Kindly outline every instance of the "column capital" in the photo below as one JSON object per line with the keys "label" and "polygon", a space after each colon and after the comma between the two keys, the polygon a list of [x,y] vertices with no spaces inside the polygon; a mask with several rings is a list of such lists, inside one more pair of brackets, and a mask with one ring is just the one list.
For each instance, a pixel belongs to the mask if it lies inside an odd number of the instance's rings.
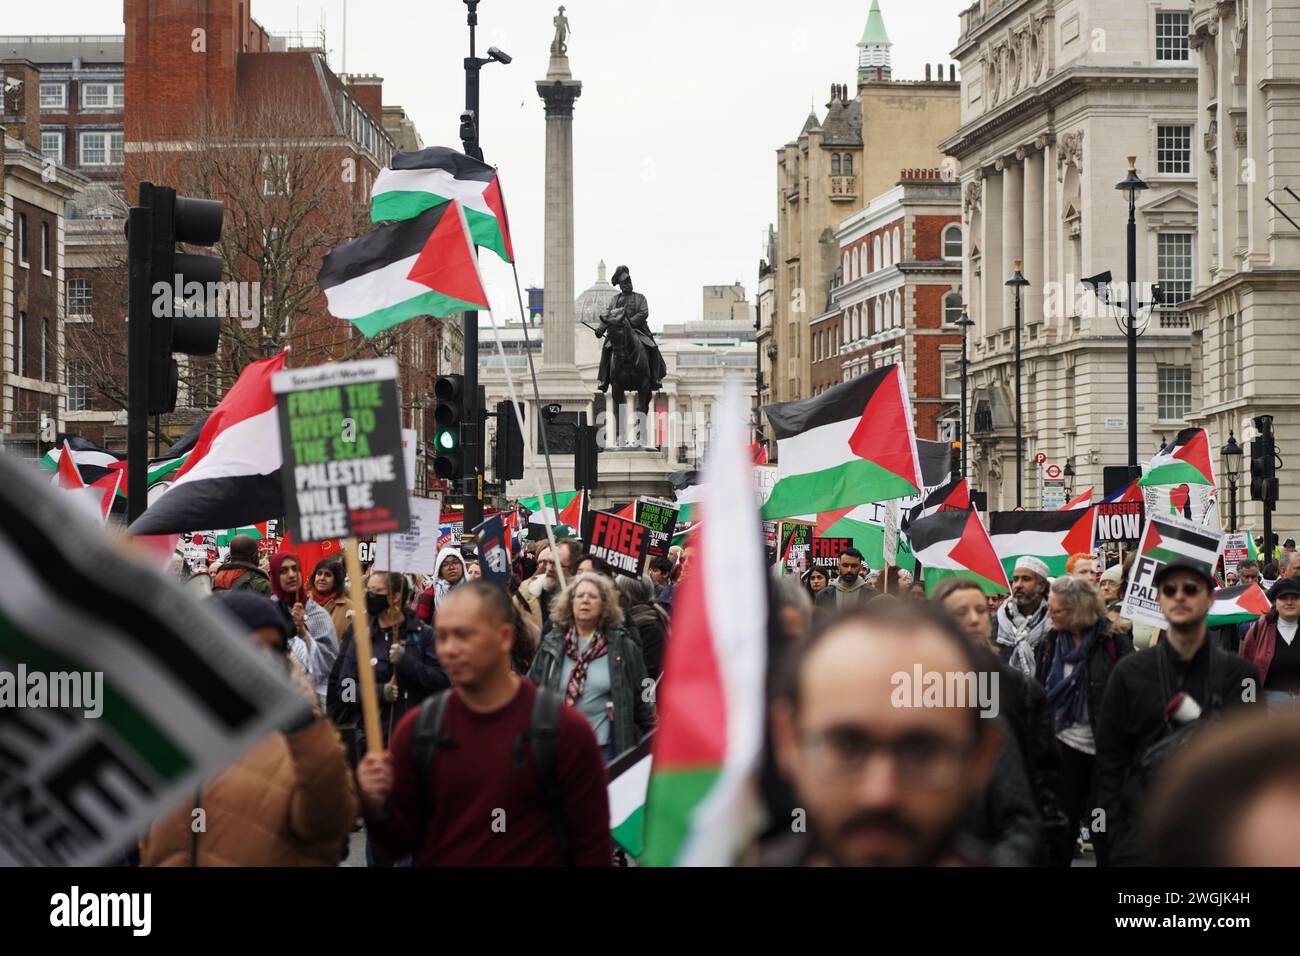
{"label": "column capital", "polygon": [[573,116],[574,102],[581,95],[582,87],[581,81],[565,80],[541,80],[536,82],[538,94],[544,100],[546,116]]}

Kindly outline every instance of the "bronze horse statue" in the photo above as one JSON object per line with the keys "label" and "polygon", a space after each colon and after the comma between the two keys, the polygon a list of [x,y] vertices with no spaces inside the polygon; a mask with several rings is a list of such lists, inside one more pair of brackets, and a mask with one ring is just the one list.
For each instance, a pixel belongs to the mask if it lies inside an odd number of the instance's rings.
{"label": "bronze horse statue", "polygon": [[[652,394],[649,352],[633,331],[626,318],[619,314],[609,315],[600,316],[601,325],[596,334],[607,336],[611,346],[610,355],[609,382],[613,397],[616,419],[609,429],[609,434],[614,435],[616,443],[621,443],[623,430],[621,426],[627,393],[635,394],[636,407],[642,421],[647,420]],[[643,444],[648,437],[643,435],[641,439]]]}

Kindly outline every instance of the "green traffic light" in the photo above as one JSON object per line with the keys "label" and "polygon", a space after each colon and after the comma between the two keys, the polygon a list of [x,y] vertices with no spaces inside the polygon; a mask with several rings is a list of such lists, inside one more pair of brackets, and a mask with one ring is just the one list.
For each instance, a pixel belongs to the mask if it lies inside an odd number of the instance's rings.
{"label": "green traffic light", "polygon": [[437,434],[436,439],[436,443],[441,449],[450,450],[455,447],[455,438],[450,431],[444,431]]}

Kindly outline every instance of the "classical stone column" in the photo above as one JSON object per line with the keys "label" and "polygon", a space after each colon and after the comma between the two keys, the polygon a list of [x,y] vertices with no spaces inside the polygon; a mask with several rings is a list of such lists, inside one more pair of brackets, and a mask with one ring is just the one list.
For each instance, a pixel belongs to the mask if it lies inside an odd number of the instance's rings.
{"label": "classical stone column", "polygon": [[571,78],[567,55],[553,55],[547,77],[535,85],[545,105],[546,127],[546,159],[544,239],[545,248],[544,279],[545,300],[544,313],[543,369],[573,369],[575,364],[574,255],[573,140],[572,132],[574,101],[581,95],[582,83]]}
{"label": "classical stone column", "polygon": [[1002,307],[1004,288],[1003,284],[1009,275],[1002,272],[1003,258],[1002,197],[1004,177],[999,172],[991,171],[984,181],[982,215],[983,232],[981,289],[982,297],[978,331],[981,336],[991,335],[1002,327],[1003,319]]}
{"label": "classical stone column", "polygon": [[1003,240],[1001,269],[996,279],[1003,292],[1002,327],[1009,328],[1014,326],[1014,289],[1003,284],[1012,276],[1015,260],[1024,260],[1024,210],[1025,197],[1023,167],[1021,162],[1012,156],[1004,159],[1002,202],[1003,215],[1002,232]]}
{"label": "classical stone column", "polygon": [[1044,154],[1042,150],[1028,149],[1018,151],[1017,155],[1023,157],[1024,182],[1023,227],[1024,244],[1023,249],[1023,273],[1031,285],[1022,291],[1025,325],[1043,321],[1044,245],[1043,216],[1044,190]]}

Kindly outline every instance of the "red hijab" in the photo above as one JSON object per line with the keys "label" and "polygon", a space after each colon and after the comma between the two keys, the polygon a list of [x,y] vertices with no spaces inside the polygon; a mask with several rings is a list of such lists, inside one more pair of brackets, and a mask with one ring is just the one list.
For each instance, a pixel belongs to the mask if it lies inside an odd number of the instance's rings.
{"label": "red hijab", "polygon": [[[287,550],[280,550],[270,559],[270,577],[273,594],[290,607],[297,603],[301,603],[305,606],[308,600],[308,594],[304,584],[305,579],[301,561],[295,552]],[[285,591],[282,587],[280,581],[280,571],[282,565],[286,559],[291,559],[298,565],[300,581],[299,589],[296,594]]]}

